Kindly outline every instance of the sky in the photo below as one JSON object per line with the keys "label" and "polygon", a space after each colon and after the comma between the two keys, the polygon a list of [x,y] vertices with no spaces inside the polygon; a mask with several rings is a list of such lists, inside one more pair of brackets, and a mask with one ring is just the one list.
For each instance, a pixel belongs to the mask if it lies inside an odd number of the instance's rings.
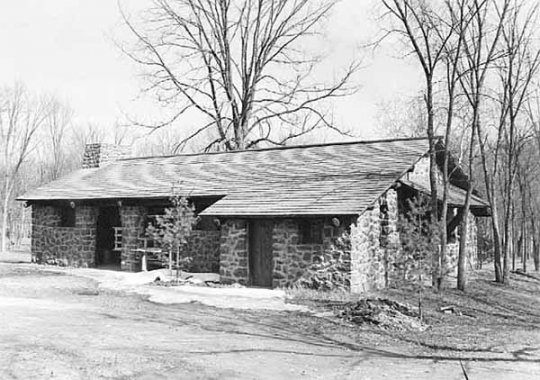
{"label": "sky", "polygon": [[[77,122],[94,124],[106,128],[125,119],[125,115],[159,119],[159,111],[153,102],[139,100],[139,90],[144,84],[139,75],[138,67],[125,56],[113,41],[129,41],[130,35],[122,24],[116,0],[2,0],[0,4],[0,86],[21,82],[30,90],[40,93],[52,94],[71,105]],[[328,21],[325,47],[330,47],[330,56],[322,69],[331,75],[349,62],[351,57],[361,54],[363,58],[363,66],[354,80],[361,86],[357,93],[336,103],[334,113],[336,126],[350,129],[360,138],[376,138],[382,135],[377,123],[381,103],[398,101],[414,94],[420,87],[420,76],[413,60],[409,62],[399,57],[400,47],[389,43],[376,50],[360,48],[373,40],[380,31],[381,20],[377,18],[378,0],[342,0]],[[128,8],[134,11],[144,9],[152,0],[129,0]]]}

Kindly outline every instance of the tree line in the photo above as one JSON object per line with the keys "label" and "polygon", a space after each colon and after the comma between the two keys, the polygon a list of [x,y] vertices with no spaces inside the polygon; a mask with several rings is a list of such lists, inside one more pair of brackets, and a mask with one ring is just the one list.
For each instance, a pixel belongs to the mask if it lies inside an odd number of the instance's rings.
{"label": "tree line", "polygon": [[[383,39],[392,38],[410,53],[408,59],[414,60],[421,69],[423,80],[421,111],[425,116],[425,131],[430,141],[431,171],[432,223],[440,223],[440,241],[446,241],[446,223],[448,212],[448,196],[451,173],[449,169],[450,154],[452,150],[469,176],[469,184],[465,199],[464,215],[469,211],[473,192],[478,189],[490,205],[490,237],[492,246],[495,280],[502,283],[508,282],[510,270],[516,268],[516,255],[521,255],[525,271],[528,257],[533,255],[538,271],[538,197],[535,190],[538,176],[539,129],[538,124],[538,72],[540,64],[540,49],[537,32],[538,4],[534,1],[500,0],[446,0],[434,1],[412,0],[382,0],[388,27]],[[466,286],[465,255],[468,218],[463,217],[461,221],[457,287],[463,291]],[[440,287],[445,274],[446,251],[443,243],[440,253],[434,256],[432,283]],[[444,154],[442,195],[437,193],[436,143],[438,134],[442,135]],[[442,209],[438,216],[437,199],[442,197]]]}

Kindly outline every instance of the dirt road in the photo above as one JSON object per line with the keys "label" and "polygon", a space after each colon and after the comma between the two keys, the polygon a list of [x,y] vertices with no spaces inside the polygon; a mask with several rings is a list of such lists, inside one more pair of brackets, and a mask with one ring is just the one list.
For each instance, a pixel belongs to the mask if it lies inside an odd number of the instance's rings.
{"label": "dirt road", "polygon": [[[157,305],[135,296],[98,289],[96,283],[87,279],[43,271],[39,268],[13,264],[0,264],[0,379],[289,379],[464,379],[459,361],[439,358],[408,357],[408,353],[391,347],[380,347],[359,342],[347,343],[318,334],[316,330],[308,331],[288,322],[294,318],[315,318],[288,312],[271,312],[218,309],[195,304],[173,305]],[[472,379],[539,379],[540,362],[527,360],[481,360],[463,363]]]}

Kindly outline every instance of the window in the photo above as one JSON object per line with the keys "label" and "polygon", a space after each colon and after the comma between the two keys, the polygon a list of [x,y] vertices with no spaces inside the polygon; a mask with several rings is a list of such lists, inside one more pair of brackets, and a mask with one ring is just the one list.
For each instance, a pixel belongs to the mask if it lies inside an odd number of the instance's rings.
{"label": "window", "polygon": [[114,231],[114,246],[113,251],[121,251],[122,249],[122,227],[113,227]]}
{"label": "window", "polygon": [[299,230],[299,244],[322,244],[323,239],[322,236],[322,231],[323,227],[321,221],[307,220],[300,220],[298,224]]}
{"label": "window", "polygon": [[75,227],[75,220],[76,222],[75,213],[75,209],[70,207],[63,207],[59,210],[61,210],[61,217],[60,226],[63,227]]}
{"label": "window", "polygon": [[206,216],[199,216],[197,222],[193,227],[193,230],[208,231],[218,231],[220,228],[219,222],[220,221],[215,218],[210,217]]}

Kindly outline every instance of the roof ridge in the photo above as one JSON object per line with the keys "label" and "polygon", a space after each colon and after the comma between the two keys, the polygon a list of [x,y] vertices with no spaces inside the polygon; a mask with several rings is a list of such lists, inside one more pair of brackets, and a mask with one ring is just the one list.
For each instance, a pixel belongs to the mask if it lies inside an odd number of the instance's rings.
{"label": "roof ridge", "polygon": [[[123,158],[116,161],[140,160],[158,158],[184,157],[229,154],[236,154],[252,152],[274,151],[279,150],[283,150],[300,149],[317,147],[336,146],[362,144],[370,144],[391,142],[410,141],[428,140],[428,137],[408,137],[406,138],[394,138],[370,140],[363,140],[345,141],[326,143],[319,143],[300,145],[283,146],[263,148],[244,150],[223,151],[215,152],[182,153],[181,154],[167,155],[141,156],[139,157]],[[435,140],[441,138],[440,136],[435,136]]]}

